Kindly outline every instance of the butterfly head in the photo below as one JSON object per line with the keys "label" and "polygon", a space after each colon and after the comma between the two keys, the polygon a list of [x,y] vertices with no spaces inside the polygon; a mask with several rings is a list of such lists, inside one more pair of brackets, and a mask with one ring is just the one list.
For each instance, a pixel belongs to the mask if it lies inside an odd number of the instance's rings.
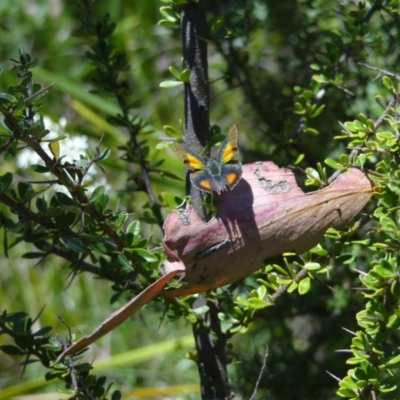
{"label": "butterfly head", "polygon": [[237,159],[238,154],[237,139],[237,130],[236,125],[233,125],[218,151],[216,159],[207,159],[195,153],[175,142],[175,149],[182,158],[186,168],[191,170],[190,177],[192,184],[199,189],[210,193],[215,192],[219,194],[228,188],[232,190],[237,185],[241,178],[242,174],[242,167],[240,163]]}

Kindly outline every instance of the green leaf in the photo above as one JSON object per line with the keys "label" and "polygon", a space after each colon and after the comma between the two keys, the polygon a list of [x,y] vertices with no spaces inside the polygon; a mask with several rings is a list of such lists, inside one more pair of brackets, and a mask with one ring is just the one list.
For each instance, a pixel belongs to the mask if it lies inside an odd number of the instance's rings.
{"label": "green leaf", "polygon": [[391,218],[383,216],[384,217],[380,218],[380,222],[383,228],[388,230],[397,231],[397,227],[395,222]]}
{"label": "green leaf", "polygon": [[315,180],[319,181],[320,180],[320,176],[317,170],[313,169],[315,168],[307,167],[306,170],[307,175]]}
{"label": "green leaf", "polygon": [[238,303],[243,305],[251,309],[262,309],[271,305],[272,304],[261,299],[253,297],[254,298],[244,299],[239,296],[236,300]]}
{"label": "green leaf", "polygon": [[42,197],[37,197],[36,200],[36,206],[39,212],[42,213],[46,213],[47,209],[48,209],[46,199]]}
{"label": "green leaf", "polygon": [[46,256],[47,253],[41,252],[27,252],[22,255],[22,258],[30,259],[41,258],[45,256]]}
{"label": "green leaf", "polygon": [[257,298],[251,298],[247,300],[247,305],[252,309],[261,309],[267,307],[271,305],[272,304],[264,300]]}
{"label": "green leaf", "polygon": [[172,208],[176,208],[178,205],[182,204],[183,199],[180,197],[172,194],[168,192],[162,192],[160,195],[161,198],[164,203],[168,206]]}
{"label": "green leaf", "polygon": [[87,166],[89,164],[89,160],[87,159],[81,159],[76,161],[75,161],[74,165],[79,168],[83,168]]}
{"label": "green leaf", "polygon": [[396,280],[392,283],[391,287],[391,291],[392,295],[396,297],[396,298],[400,298],[400,282],[397,280]]}
{"label": "green leaf", "polygon": [[1,176],[0,177],[0,192],[3,193],[8,189],[12,182],[13,178],[13,177],[12,173],[8,172]]}
{"label": "green leaf", "polygon": [[130,270],[132,269],[132,265],[131,264],[127,258],[124,254],[118,254],[118,260],[121,264],[122,265],[126,268]]}
{"label": "green leaf", "polygon": [[101,161],[106,159],[110,156],[111,152],[111,149],[107,148],[105,148],[100,154],[98,158],[98,161]]}
{"label": "green leaf", "polygon": [[311,286],[311,280],[308,276],[307,278],[303,279],[299,282],[298,292],[302,295],[306,294],[309,290]]}
{"label": "green leaf", "polygon": [[349,162],[349,155],[347,154],[341,154],[339,158],[339,162],[344,165],[348,164]]}
{"label": "green leaf", "polygon": [[18,102],[18,100],[13,96],[9,94],[5,93],[0,93],[0,104],[5,104],[14,103],[14,104]]}
{"label": "green leaf", "polygon": [[89,201],[92,203],[96,202],[97,201],[104,195],[105,191],[105,187],[102,185],[97,187],[96,187],[91,196]]}
{"label": "green leaf", "polygon": [[319,116],[323,111],[325,109],[325,105],[323,105],[319,106],[315,111],[314,110],[310,116],[310,118],[315,118]]}
{"label": "green leaf", "polygon": [[388,76],[384,76],[382,79],[382,82],[385,87],[390,91],[393,92],[395,90],[393,82]]}
{"label": "green leaf", "polygon": [[310,253],[315,254],[321,256],[327,256],[328,254],[328,252],[318,244],[318,245],[309,250]]}
{"label": "green leaf", "polygon": [[60,145],[59,141],[51,141],[48,145],[49,148],[55,160],[58,161],[60,157]]}
{"label": "green leaf", "polygon": [[71,206],[75,206],[75,204],[73,200],[66,194],[62,192],[56,192],[52,198],[51,201],[51,205],[56,207],[61,206],[66,207]]}
{"label": "green leaf", "polygon": [[158,22],[159,27],[160,26],[169,27],[176,26],[177,24],[177,22],[175,21],[171,21],[167,19],[163,19]]}
{"label": "green leaf", "polygon": [[324,84],[330,81],[323,75],[313,75],[312,78],[315,82],[322,84]]}
{"label": "green leaf", "polygon": [[304,159],[305,155],[304,153],[300,154],[299,154],[294,162],[294,165],[296,165],[300,164],[303,159]]}
{"label": "green leaf", "polygon": [[394,357],[385,363],[385,365],[395,365],[400,363],[400,355],[398,355]]}
{"label": "green leaf", "polygon": [[68,248],[73,251],[79,253],[86,253],[88,252],[88,248],[77,238],[72,237],[62,236],[62,239]]}
{"label": "green leaf", "polygon": [[209,311],[209,306],[205,305],[192,309],[191,311],[198,316],[199,316],[203,315]]}
{"label": "green leaf", "polygon": [[165,148],[169,148],[169,150],[172,146],[173,141],[162,141],[158,143],[157,144],[155,147],[156,150],[164,150]]}
{"label": "green leaf", "polygon": [[121,391],[117,390],[116,390],[112,393],[111,400],[120,400],[122,399],[122,395]]}
{"label": "green leaf", "polygon": [[42,345],[41,348],[46,349],[46,350],[56,352],[62,350],[62,348],[61,344],[56,345],[52,344],[44,344],[46,345]]}
{"label": "green leaf", "polygon": [[383,259],[381,259],[378,264],[374,266],[373,270],[379,275],[384,278],[388,278],[395,277],[396,273],[396,268],[393,267],[387,260]]}
{"label": "green leaf", "polygon": [[292,282],[288,287],[287,291],[288,293],[292,293],[294,291],[298,288],[298,283],[296,281],[292,281]]}
{"label": "green leaf", "polygon": [[183,85],[183,82],[181,81],[174,81],[169,80],[161,82],[159,86],[162,88],[169,88],[178,86]]}
{"label": "green leaf", "polygon": [[19,195],[22,200],[26,200],[30,197],[33,192],[33,189],[31,184],[23,182],[19,182],[18,185],[18,191]]}
{"label": "green leaf", "polygon": [[142,258],[148,262],[154,262],[158,261],[158,259],[154,254],[149,251],[145,249],[139,248],[135,248],[137,249],[133,249],[133,253],[135,253]]}
{"label": "green leaf", "polygon": [[376,133],[376,137],[381,140],[387,140],[395,138],[393,132],[389,131],[381,131]]}
{"label": "green leaf", "polygon": [[301,103],[297,102],[296,102],[294,106],[294,113],[297,114],[301,115],[305,113],[305,109]]}
{"label": "green leaf", "polygon": [[179,19],[179,16],[171,7],[167,6],[162,6],[164,7],[160,7],[160,11],[163,16],[163,17],[172,22],[177,23]]}
{"label": "green leaf", "polygon": [[30,169],[38,173],[45,173],[49,172],[49,168],[48,168],[45,166],[37,164],[34,164],[30,166]]}
{"label": "green leaf", "polygon": [[2,345],[0,348],[3,352],[9,355],[24,355],[25,353],[26,352],[17,347],[13,345]]}
{"label": "green leaf", "polygon": [[160,174],[161,176],[176,180],[180,180],[181,181],[185,179],[183,177],[176,174],[172,173],[168,171],[162,171]]}
{"label": "green leaf", "polygon": [[188,83],[189,81],[190,74],[190,70],[188,69],[184,69],[181,73],[179,77],[179,79],[183,82]]}
{"label": "green leaf", "polygon": [[164,125],[163,128],[164,131],[169,137],[176,138],[180,137],[180,135],[176,130],[175,128],[169,125]]}
{"label": "green leaf", "polygon": [[[46,326],[39,329],[39,330],[33,333],[33,336],[43,336],[45,335],[52,330],[52,327],[50,326]],[[61,345],[60,346],[61,348]]]}
{"label": "green leaf", "polygon": [[135,235],[135,236],[140,234],[140,222],[136,220],[129,225],[127,229],[127,233],[131,233],[131,234]]}
{"label": "green leaf", "polygon": [[257,288],[257,292],[258,298],[263,299],[265,296],[267,291],[265,286],[263,285],[261,285]]}
{"label": "green leaf", "polygon": [[174,76],[177,80],[181,80],[180,78],[180,74],[181,74],[175,67],[171,66],[170,65],[169,70]]}
{"label": "green leaf", "polygon": [[318,263],[314,262],[310,262],[306,263],[303,267],[304,269],[309,270],[311,271],[320,269],[321,267],[322,266]]}
{"label": "green leaf", "polygon": [[332,159],[328,158],[324,160],[325,164],[336,170],[339,170],[344,169],[344,166],[337,162]]}
{"label": "green leaf", "polygon": [[316,136],[319,135],[319,131],[313,128],[307,127],[305,130],[306,133]]}

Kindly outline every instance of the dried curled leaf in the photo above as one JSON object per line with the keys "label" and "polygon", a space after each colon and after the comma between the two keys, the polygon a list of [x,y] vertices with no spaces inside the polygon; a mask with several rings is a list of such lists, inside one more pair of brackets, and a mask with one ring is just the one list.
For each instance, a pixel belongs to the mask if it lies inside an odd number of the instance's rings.
{"label": "dried curled leaf", "polygon": [[259,269],[266,258],[290,251],[302,253],[315,246],[329,227],[340,228],[347,224],[364,206],[371,196],[373,184],[363,172],[357,169],[351,169],[337,178],[330,186],[316,192],[306,194],[298,187],[291,171],[285,168],[279,168],[273,163],[269,161],[243,165],[243,178],[234,190],[225,192],[218,199],[216,217],[207,223],[200,220],[192,207],[182,210],[174,211],[168,216],[164,226],[165,231],[164,246],[167,258],[164,268],[164,273],[185,267],[185,285],[177,289],[166,290],[161,295],[169,297],[185,295],[207,291],[239,280]]}

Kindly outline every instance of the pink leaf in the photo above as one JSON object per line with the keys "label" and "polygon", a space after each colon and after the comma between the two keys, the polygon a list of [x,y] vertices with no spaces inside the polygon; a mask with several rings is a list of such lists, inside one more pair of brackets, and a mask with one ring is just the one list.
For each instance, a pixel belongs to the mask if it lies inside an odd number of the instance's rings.
{"label": "pink leaf", "polygon": [[330,186],[316,192],[305,194],[297,185],[291,171],[285,168],[279,168],[273,163],[267,161],[244,165],[242,179],[234,190],[224,192],[218,199],[216,217],[207,223],[200,220],[192,207],[182,211],[170,213],[164,225],[165,232],[164,243],[167,259],[164,267],[166,272],[172,270],[182,262],[185,266],[185,285],[179,288],[163,291],[162,296],[171,297],[203,292],[237,281],[259,269],[266,258],[290,251],[301,254],[315,246],[329,227],[339,228],[345,226],[364,206],[372,195],[373,184],[363,172],[357,169],[351,169],[337,178]]}

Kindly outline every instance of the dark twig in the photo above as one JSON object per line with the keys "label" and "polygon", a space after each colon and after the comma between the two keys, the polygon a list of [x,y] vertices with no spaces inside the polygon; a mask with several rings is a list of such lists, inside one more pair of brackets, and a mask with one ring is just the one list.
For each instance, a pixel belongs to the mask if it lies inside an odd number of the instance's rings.
{"label": "dark twig", "polygon": [[9,146],[15,141],[15,138],[11,138],[9,139],[1,146],[0,147],[0,154],[5,151],[6,151]]}
{"label": "dark twig", "polygon": [[[207,45],[206,41],[201,39],[207,36],[204,0],[202,0],[197,3],[189,3],[183,6],[181,16],[181,28],[182,34],[183,56],[186,68],[190,70],[189,82],[185,83],[184,87],[185,91],[184,98],[185,120],[184,141],[186,146],[196,153],[200,153],[203,149],[209,140],[209,91],[208,72]],[[204,221],[208,219],[207,213],[203,206],[203,197],[201,191],[189,183],[191,182],[187,173],[186,182],[187,193],[191,195],[193,205],[199,217]]]}
{"label": "dark twig", "polygon": [[55,83],[52,83],[42,88],[36,92],[32,95],[28,97],[25,98],[24,101],[25,104],[29,104],[32,100],[38,97],[43,94],[43,95],[46,94],[47,90],[52,87]]}
{"label": "dark twig", "polygon": [[60,184],[60,181],[57,179],[53,180],[41,180],[29,181],[25,181],[26,183],[31,184],[48,184],[49,186],[49,187],[53,184]]}
{"label": "dark twig", "polygon": [[[290,285],[281,285],[279,288],[271,297],[274,302],[285,293],[289,286]],[[295,282],[299,282],[303,279],[308,275],[308,271],[305,269],[301,269],[296,275],[296,276],[294,280]]]}
{"label": "dark twig", "polygon": [[374,124],[374,129],[376,130],[383,122],[385,117],[389,112],[392,107],[398,102],[398,96],[396,95],[395,97],[394,95],[387,105],[385,109],[381,114]]}
{"label": "dark twig", "polygon": [[371,66],[365,63],[359,62],[358,63],[358,64],[372,70],[379,72],[381,74],[389,76],[394,78],[400,80],[400,75],[394,73],[384,69],[376,67]]}
{"label": "dark twig", "polygon": [[[184,137],[185,145],[193,151],[198,152],[208,143],[209,127],[209,100],[207,46],[206,40],[201,39],[207,36],[205,1],[201,0],[197,2],[188,2],[182,6],[181,22],[183,49],[183,56],[186,68],[190,70],[189,82],[185,84],[185,132]],[[193,333],[198,353],[198,367],[201,384],[201,395],[203,400],[217,399],[224,400],[231,398],[227,375],[225,348],[226,343],[222,334],[218,316],[219,310],[218,305],[200,295],[198,302],[209,306],[209,312],[205,315],[204,320],[193,324]],[[192,198],[192,203],[199,217],[205,220],[207,215],[202,204],[202,197],[198,189],[190,185],[190,181],[187,175],[187,187]]]}
{"label": "dark twig", "polygon": [[268,345],[263,359],[263,363],[257,380],[252,396],[251,395],[250,400],[255,400],[259,385],[260,385],[261,379],[263,374],[264,374],[266,367],[266,362],[268,357],[269,351]]}

